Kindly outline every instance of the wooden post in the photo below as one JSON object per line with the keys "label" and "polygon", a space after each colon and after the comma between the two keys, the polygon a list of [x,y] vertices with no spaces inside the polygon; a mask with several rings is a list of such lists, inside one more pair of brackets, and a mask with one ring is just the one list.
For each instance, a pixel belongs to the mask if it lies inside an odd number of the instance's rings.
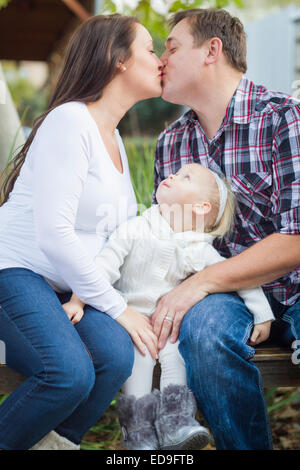
{"label": "wooden post", "polygon": [[62,0],[71,11],[82,21],[84,21],[90,18],[91,16],[83,6],[76,0]]}

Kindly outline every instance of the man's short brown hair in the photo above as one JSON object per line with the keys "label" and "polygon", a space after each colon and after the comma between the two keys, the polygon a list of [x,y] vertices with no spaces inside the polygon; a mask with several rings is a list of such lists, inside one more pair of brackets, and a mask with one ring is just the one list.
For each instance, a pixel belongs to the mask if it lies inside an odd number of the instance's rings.
{"label": "man's short brown hair", "polygon": [[232,17],[226,10],[220,9],[213,8],[209,9],[191,9],[178,12],[174,14],[170,21],[171,26],[174,26],[182,20],[186,18],[191,27],[191,32],[194,38],[195,46],[200,47],[205,41],[217,36],[222,41],[224,54],[231,65],[236,69],[244,73],[247,71],[246,52],[246,36],[243,25],[237,17]]}

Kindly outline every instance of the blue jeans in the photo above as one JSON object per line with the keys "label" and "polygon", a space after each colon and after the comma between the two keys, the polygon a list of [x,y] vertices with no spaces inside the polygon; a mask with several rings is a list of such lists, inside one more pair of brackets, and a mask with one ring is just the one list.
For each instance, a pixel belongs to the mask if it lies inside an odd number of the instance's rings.
{"label": "blue jeans", "polygon": [[[259,449],[272,449],[272,439],[268,416],[265,403],[260,373],[256,365],[249,361],[255,354],[255,349],[247,344],[253,327],[253,317],[248,311],[242,299],[235,293],[228,294],[211,294],[193,307],[185,316],[181,325],[179,349],[186,363],[187,369],[188,383],[196,398],[199,410],[203,415],[213,434],[217,449],[221,450],[230,449],[250,450]],[[280,334],[281,341],[289,341],[300,338],[300,300],[291,307],[286,308],[268,296],[276,320],[272,325]]]}
{"label": "blue jeans", "polygon": [[125,329],[109,316],[89,306],[85,306],[85,313],[81,321],[74,326],[68,318],[61,305],[69,300],[71,293],[57,294],[41,276],[27,269],[19,268],[0,269],[0,339],[6,344],[6,362],[9,367],[28,377],[5,401],[0,408],[0,448],[8,450],[25,450],[31,447],[50,431],[54,429],[61,435],[78,445],[83,436],[101,416],[125,381],[130,376],[133,363],[133,347],[131,339]]}

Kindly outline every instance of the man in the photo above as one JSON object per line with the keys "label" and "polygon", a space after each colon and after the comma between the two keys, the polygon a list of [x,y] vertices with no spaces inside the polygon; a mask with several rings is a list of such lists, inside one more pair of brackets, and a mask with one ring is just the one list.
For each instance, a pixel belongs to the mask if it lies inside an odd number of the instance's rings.
{"label": "man", "polygon": [[300,338],[300,109],[298,102],[280,93],[275,93],[255,84],[246,78],[246,42],[243,24],[224,10],[196,9],[177,13],[173,18],[173,28],[166,42],[166,50],[161,59],[164,65],[163,86],[163,98],[168,101],[187,106],[192,109],[165,130],[158,139],[155,164],[155,191],[160,181],[187,163],[198,162],[224,176],[229,180],[238,202],[233,234],[214,245],[222,255],[229,259],[208,267],[187,279],[160,300],[153,318],[155,332],[159,335],[159,347],[163,347],[169,334],[175,339],[180,332],[180,351],[186,362],[189,385],[194,393],[200,410],[211,428],[218,449],[272,449],[272,439],[259,371],[254,363],[249,361],[256,351],[248,342],[253,325],[252,317],[235,291],[262,285],[275,315],[286,327],[285,333],[295,340]]}

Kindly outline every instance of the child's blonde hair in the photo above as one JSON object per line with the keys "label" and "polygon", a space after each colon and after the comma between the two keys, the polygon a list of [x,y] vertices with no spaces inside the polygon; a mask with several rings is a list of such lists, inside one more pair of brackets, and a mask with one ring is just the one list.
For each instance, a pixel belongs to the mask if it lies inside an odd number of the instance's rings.
{"label": "child's blonde hair", "polygon": [[[218,224],[211,227],[207,230],[208,229],[204,230],[209,233],[213,236],[220,239],[224,238],[226,234],[230,234],[233,229],[236,207],[236,199],[234,193],[232,192],[230,184],[226,178],[221,178],[227,188],[227,198],[225,208],[222,216]],[[211,193],[210,198],[210,202],[218,208],[219,208],[220,197],[219,192],[217,186],[216,189]]]}

